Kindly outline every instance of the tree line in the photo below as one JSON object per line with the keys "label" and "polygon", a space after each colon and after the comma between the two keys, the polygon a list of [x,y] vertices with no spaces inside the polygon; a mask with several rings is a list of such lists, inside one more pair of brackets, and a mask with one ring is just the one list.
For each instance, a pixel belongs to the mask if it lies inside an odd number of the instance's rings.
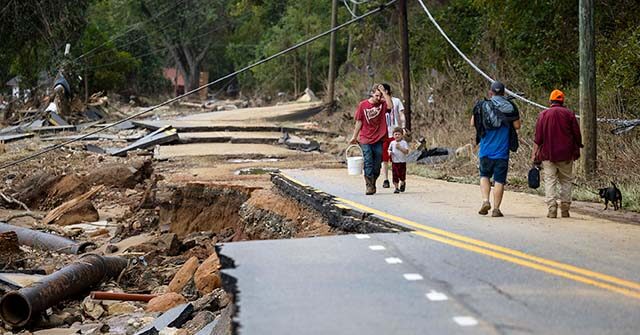
{"label": "tree line", "polygon": [[[200,71],[207,71],[211,80],[220,77],[330,28],[331,0],[40,0],[28,1],[4,0],[0,8],[0,77],[4,82],[19,74],[27,86],[35,86],[43,71],[53,74],[63,65],[87,81],[89,91],[111,91],[120,93],[155,94],[168,90],[171,84],[161,76],[163,67],[176,67],[184,76],[186,90],[198,87]],[[463,51],[489,72],[499,77],[509,77],[515,84],[547,91],[555,87],[578,87],[578,5],[576,1],[519,0],[431,0],[426,2],[442,26]],[[597,64],[598,92],[612,107],[631,114],[640,115],[640,27],[635,24],[640,8],[640,3],[633,0],[602,0],[596,2]],[[397,77],[397,16],[394,7],[337,33],[338,81],[367,81],[372,75],[367,67],[374,63],[390,65],[374,74],[379,78]],[[325,38],[258,67],[234,79],[244,92],[272,94],[281,91],[295,96],[308,87],[319,93],[325,89],[328,66],[329,39]],[[412,75],[417,82],[434,71],[442,73],[456,72],[458,80],[479,80],[437,33],[417,2],[409,1],[410,46]],[[372,0],[356,6],[350,1],[340,1],[338,21],[343,22],[352,17],[350,12],[360,13],[380,5],[381,0]],[[71,44],[71,55],[63,55],[66,43]]]}

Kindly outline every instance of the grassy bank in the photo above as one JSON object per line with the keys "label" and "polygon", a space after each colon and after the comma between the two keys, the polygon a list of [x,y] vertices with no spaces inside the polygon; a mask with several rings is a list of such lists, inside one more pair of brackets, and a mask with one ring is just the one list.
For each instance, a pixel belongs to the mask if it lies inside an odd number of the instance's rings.
{"label": "grassy bank", "polygon": [[[449,147],[456,148],[470,143],[475,144],[475,131],[469,123],[472,107],[475,101],[483,97],[488,87],[487,83],[479,79],[475,82],[471,83],[464,79],[435,74],[420,82],[413,83],[412,128],[411,144],[414,149],[419,138],[425,138],[429,147]],[[607,187],[614,181],[623,192],[623,209],[640,212],[640,169],[637,158],[640,154],[640,143],[639,128],[622,135],[614,135],[609,132],[614,127],[607,124],[599,124],[598,135],[598,170],[595,177],[591,179],[576,177],[574,199],[585,201],[600,201],[597,192],[598,188]],[[338,110],[330,115],[323,114],[316,117],[317,121],[327,128],[349,138],[353,128],[353,114],[358,102],[365,97],[369,84],[356,78],[367,78],[361,73],[354,71],[338,86]],[[520,142],[520,149],[511,156],[508,184],[508,189],[542,194],[543,188],[536,191],[528,189],[526,185],[526,177],[531,164],[530,156],[533,145],[535,123],[540,109],[518,102],[523,123],[522,128],[519,132]],[[410,173],[436,179],[477,184],[478,180],[477,164],[471,159],[458,158],[440,164],[428,166],[418,165],[410,167]],[[600,102],[599,117],[620,117],[614,102],[604,100]],[[576,110],[578,98],[575,92],[569,91],[567,98],[568,107]],[[548,93],[541,91],[533,95],[532,99],[539,102],[544,102]],[[389,81],[396,92],[400,91],[399,81]],[[536,92],[526,88],[521,91]],[[466,86],[457,84],[458,82],[467,83]]]}

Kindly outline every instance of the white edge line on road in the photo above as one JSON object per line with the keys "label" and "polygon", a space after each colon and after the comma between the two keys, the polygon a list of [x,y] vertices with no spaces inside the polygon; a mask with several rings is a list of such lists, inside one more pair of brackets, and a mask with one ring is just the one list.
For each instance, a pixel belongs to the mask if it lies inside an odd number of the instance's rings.
{"label": "white edge line on road", "polygon": [[369,235],[365,234],[354,234],[355,238],[360,239],[369,239],[370,237]]}
{"label": "white edge line on road", "polygon": [[443,293],[438,292],[434,290],[431,290],[430,292],[426,294],[426,297],[431,301],[444,301],[448,300],[448,297]]}
{"label": "white edge line on road", "polygon": [[423,280],[423,278],[420,274],[414,273],[405,273],[407,274],[403,274],[403,276],[406,280],[410,281],[414,281]]}
{"label": "white edge line on road", "polygon": [[475,326],[479,323],[478,322],[475,318],[467,316],[457,316],[452,319],[460,326],[467,327],[471,326]]}
{"label": "white edge line on road", "polygon": [[380,245],[372,245],[368,247],[370,248],[369,249],[376,251],[385,250],[387,249],[384,246]]}
{"label": "white edge line on road", "polygon": [[392,257],[388,257],[390,258],[385,258],[386,263],[391,264],[399,264],[403,263],[401,259],[400,258]]}

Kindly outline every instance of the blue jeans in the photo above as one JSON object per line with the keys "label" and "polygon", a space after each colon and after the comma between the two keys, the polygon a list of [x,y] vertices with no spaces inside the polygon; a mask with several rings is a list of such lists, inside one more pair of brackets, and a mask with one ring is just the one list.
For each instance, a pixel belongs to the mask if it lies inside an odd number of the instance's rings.
{"label": "blue jeans", "polygon": [[364,175],[367,177],[371,177],[375,179],[379,178],[382,160],[382,155],[383,139],[373,144],[359,144],[363,152],[364,168]]}

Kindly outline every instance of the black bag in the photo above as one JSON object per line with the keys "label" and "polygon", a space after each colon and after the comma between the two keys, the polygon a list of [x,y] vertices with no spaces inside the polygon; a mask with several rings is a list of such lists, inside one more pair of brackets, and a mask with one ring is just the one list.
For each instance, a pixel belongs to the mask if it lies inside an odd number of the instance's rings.
{"label": "black bag", "polygon": [[513,125],[510,125],[509,134],[509,150],[512,152],[517,152],[517,151],[519,147],[519,141],[517,132]]}
{"label": "black bag", "polygon": [[534,166],[529,170],[528,175],[528,186],[533,189],[537,189],[540,185],[540,173],[539,168],[538,166]]}

